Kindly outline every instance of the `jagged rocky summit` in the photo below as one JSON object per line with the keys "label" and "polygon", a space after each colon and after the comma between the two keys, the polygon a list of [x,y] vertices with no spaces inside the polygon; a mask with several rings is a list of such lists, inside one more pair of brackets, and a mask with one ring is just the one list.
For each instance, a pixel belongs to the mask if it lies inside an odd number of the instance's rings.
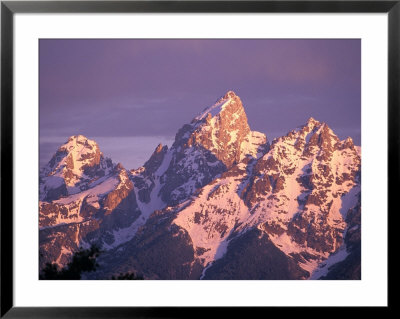
{"label": "jagged rocky summit", "polygon": [[149,279],[360,279],[361,273],[361,165],[360,148],[349,138],[341,141],[326,124],[311,118],[303,125],[270,143],[264,134],[250,130],[242,101],[233,91],[230,91],[178,130],[171,148],[159,144],[148,161],[138,169],[130,171],[104,157],[96,143],[80,135],[72,137],[59,148],[49,163],[40,171],[40,267],[51,261],[63,267],[79,248],[97,244],[104,250],[99,259],[100,268],[94,273],[87,274],[87,279],[107,279],[116,274],[133,271],[142,274]]}

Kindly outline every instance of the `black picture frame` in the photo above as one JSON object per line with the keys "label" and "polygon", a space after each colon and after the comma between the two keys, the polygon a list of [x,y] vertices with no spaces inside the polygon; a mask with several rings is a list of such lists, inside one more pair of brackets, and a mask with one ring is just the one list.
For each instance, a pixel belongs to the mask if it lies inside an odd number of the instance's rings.
{"label": "black picture frame", "polygon": [[[96,13],[141,12],[169,12],[178,13],[201,12],[246,12],[293,13],[297,12],[330,13],[388,13],[388,137],[388,196],[389,212],[398,213],[396,186],[399,181],[399,151],[400,137],[398,123],[400,111],[400,1],[371,1],[367,0],[349,1],[283,1],[276,1],[1,1],[1,176],[1,199],[0,203],[1,223],[1,317],[12,318],[158,318],[190,317],[203,314],[226,315],[226,311],[223,307],[211,309],[207,307],[195,310],[190,307],[156,307],[152,308],[138,307],[68,307],[64,308],[42,307],[27,308],[14,306],[13,292],[13,21],[15,13]],[[298,315],[305,314],[309,309],[293,307],[288,309]],[[235,314],[249,316],[249,308],[234,309]],[[390,309],[392,298],[388,298],[388,306],[382,309]],[[393,233],[389,230],[388,244]],[[332,309],[333,313],[338,309]]]}

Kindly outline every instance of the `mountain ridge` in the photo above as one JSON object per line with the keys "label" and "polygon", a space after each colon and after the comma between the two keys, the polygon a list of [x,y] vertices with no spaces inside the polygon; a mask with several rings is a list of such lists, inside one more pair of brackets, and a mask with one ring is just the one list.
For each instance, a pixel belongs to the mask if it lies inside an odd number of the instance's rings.
{"label": "mountain ridge", "polygon": [[[327,275],[323,265],[330,268],[329,257],[340,253],[340,257],[331,258],[337,264],[353,254],[351,247],[358,247],[358,234],[361,230],[360,211],[360,179],[361,165],[360,148],[355,146],[351,138],[340,140],[327,125],[310,117],[307,123],[269,143],[265,135],[250,129],[241,99],[233,91],[229,91],[210,107],[206,108],[179,130],[171,147],[158,145],[149,159],[138,169],[128,170],[103,156],[96,143],[80,135],[72,136],[55,154],[40,176],[40,246],[43,256],[41,266],[50,261],[63,266],[79,247],[96,243],[107,251],[100,259],[101,269],[90,277],[100,279],[121,271],[136,270],[153,279],[247,279],[244,269],[247,261],[237,255],[242,248],[253,252],[258,244],[264,252],[251,268],[254,272],[250,279],[280,279],[279,268],[274,268],[272,256],[276,256],[282,263],[281,279],[318,279]],[[266,273],[261,263],[269,264],[272,270]],[[149,251],[156,254],[149,260]],[[355,216],[350,221],[348,213]],[[52,184],[55,178],[62,180]],[[182,248],[176,251],[173,245]],[[135,261],[132,256],[141,256]],[[352,257],[357,263],[359,258]]]}

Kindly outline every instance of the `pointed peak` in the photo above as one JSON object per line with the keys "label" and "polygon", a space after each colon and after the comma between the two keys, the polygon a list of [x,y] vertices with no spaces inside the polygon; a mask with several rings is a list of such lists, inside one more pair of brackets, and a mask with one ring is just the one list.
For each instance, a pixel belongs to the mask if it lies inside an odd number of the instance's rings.
{"label": "pointed peak", "polygon": [[160,142],[157,147],[155,149],[151,157],[158,156],[159,156],[160,153],[164,153],[168,150],[168,146],[167,145],[163,146]]}
{"label": "pointed peak", "polygon": [[80,135],[74,135],[68,138],[68,142],[74,141],[79,142],[85,142],[90,140],[85,136],[83,135],[78,134]]}
{"label": "pointed peak", "polygon": [[230,90],[228,91],[227,91],[223,97],[223,99],[229,99],[237,97],[236,93],[234,91]]}
{"label": "pointed peak", "polygon": [[227,91],[225,95],[221,97],[211,106],[206,108],[198,115],[192,120],[192,123],[196,123],[205,119],[209,121],[215,116],[219,114],[226,109],[235,110],[239,109],[243,109],[242,101],[240,99],[236,94],[236,93],[232,91]]}
{"label": "pointed peak", "polygon": [[322,132],[327,132],[327,134],[331,134],[332,135],[338,140],[339,140],[336,135],[326,122],[322,122],[321,124],[320,122],[320,128]]}
{"label": "pointed peak", "polygon": [[[89,180],[98,178],[107,175],[113,167],[114,165],[110,159],[105,159],[96,142],[87,138],[82,135],[74,135],[69,138],[65,144],[61,145],[48,163],[41,172],[42,178],[55,178],[60,180],[68,187],[79,187],[76,185],[82,185],[89,182]],[[51,187],[51,182],[46,187]]]}
{"label": "pointed peak", "polygon": [[310,117],[305,124],[298,127],[298,129],[299,129],[308,133],[308,132],[323,129],[323,127],[325,123],[321,122],[320,122],[312,117]]}
{"label": "pointed peak", "polygon": [[172,148],[182,151],[197,145],[211,152],[219,160],[228,167],[239,161],[242,155],[242,142],[247,142],[246,147],[251,149],[256,148],[251,141],[251,131],[248,122],[246,113],[241,100],[233,91],[229,91],[215,103],[209,107],[205,109],[188,124],[184,125],[177,133]]}
{"label": "pointed peak", "polygon": [[307,126],[313,126],[313,127],[317,126],[321,124],[322,123],[316,120],[312,117],[310,117],[307,121]]}
{"label": "pointed peak", "polygon": [[149,159],[143,166],[145,175],[148,175],[153,173],[156,172],[160,165],[162,164],[164,157],[168,150],[168,146],[166,145],[164,146],[160,143],[156,148],[155,150]]}
{"label": "pointed peak", "polygon": [[[50,162],[51,163],[54,161],[62,163],[64,157],[69,159],[67,160],[75,163],[74,166],[79,167],[85,165],[92,165],[93,163],[98,164],[103,157],[103,155],[97,143],[93,140],[91,140],[86,137],[82,135],[74,135],[69,138],[66,143],[60,146]],[[79,164],[77,164],[74,162],[79,162]],[[72,164],[69,165],[72,167]]]}
{"label": "pointed peak", "polygon": [[323,130],[330,130],[330,129],[327,123],[323,122],[321,123],[320,121],[320,128]]}
{"label": "pointed peak", "polygon": [[154,153],[158,153],[162,151],[161,150],[163,149],[163,147],[162,143],[159,143],[154,152]]}
{"label": "pointed peak", "polygon": [[354,145],[355,146],[352,138],[351,137],[347,137],[346,139],[342,141],[342,149],[347,148],[354,149]]}
{"label": "pointed peak", "polygon": [[[240,98],[232,91],[227,91],[224,96],[220,97],[212,106],[206,108],[197,116],[193,119],[192,123],[200,121],[204,119],[208,119],[209,120],[213,117],[221,113],[225,108],[231,104],[240,105],[239,107],[242,107]],[[208,115],[211,114],[211,117]]]}
{"label": "pointed peak", "polygon": [[86,136],[82,135],[74,135],[70,137],[69,137],[66,143],[61,146],[60,148],[62,149],[71,150],[79,146],[80,149],[80,145],[84,145],[83,146],[88,148],[89,149],[98,148],[98,147],[97,143],[93,140],[88,139]]}
{"label": "pointed peak", "polygon": [[228,90],[227,92],[216,101],[216,104],[223,102],[236,101],[241,101],[239,96],[232,90]]}

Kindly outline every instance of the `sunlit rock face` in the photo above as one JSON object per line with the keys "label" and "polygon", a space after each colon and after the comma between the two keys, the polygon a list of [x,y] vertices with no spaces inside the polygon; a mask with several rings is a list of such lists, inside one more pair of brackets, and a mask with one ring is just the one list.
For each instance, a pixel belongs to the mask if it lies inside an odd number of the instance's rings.
{"label": "sunlit rock face", "polygon": [[78,135],[70,138],[56,153],[40,175],[40,246],[43,261],[65,265],[79,247],[96,243],[102,247],[104,253],[99,257],[100,269],[86,277],[90,279],[106,279],[123,272],[138,272],[151,279],[360,279],[361,211],[361,149],[349,138],[341,141],[327,124],[311,118],[303,125],[269,143],[265,135],[250,129],[242,100],[232,91],[228,92],[180,128],[171,147],[158,145],[147,162],[138,169],[129,171],[103,157],[96,143]]}
{"label": "sunlit rock face", "polygon": [[40,200],[54,200],[64,196],[74,194],[89,188],[91,183],[109,174],[114,167],[111,160],[103,156],[96,142],[81,135],[76,135],[69,138],[67,142],[60,147],[46,166],[40,171]]}
{"label": "sunlit rock face", "polygon": [[249,146],[245,142],[249,143],[252,139],[251,131],[247,121],[247,117],[240,99],[234,92],[229,91],[212,106],[204,110],[202,113],[195,117],[191,123],[191,127],[184,135],[187,139],[183,138],[177,141],[177,142],[189,147],[193,145],[200,145],[214,154],[217,159],[219,160],[228,168],[237,163],[247,155],[256,155],[258,150],[258,146],[265,145],[267,141],[265,136],[260,136],[259,145],[253,146],[253,143]]}

